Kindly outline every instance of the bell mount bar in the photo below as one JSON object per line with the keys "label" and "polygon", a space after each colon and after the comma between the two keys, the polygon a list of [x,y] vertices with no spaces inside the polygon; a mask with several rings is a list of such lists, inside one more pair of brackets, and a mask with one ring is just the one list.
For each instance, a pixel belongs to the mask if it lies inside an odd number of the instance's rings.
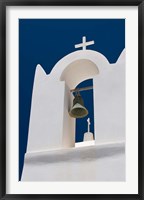
{"label": "bell mount bar", "polygon": [[80,88],[71,89],[70,92],[77,92],[82,91],[89,90],[93,89],[93,86],[89,86]]}

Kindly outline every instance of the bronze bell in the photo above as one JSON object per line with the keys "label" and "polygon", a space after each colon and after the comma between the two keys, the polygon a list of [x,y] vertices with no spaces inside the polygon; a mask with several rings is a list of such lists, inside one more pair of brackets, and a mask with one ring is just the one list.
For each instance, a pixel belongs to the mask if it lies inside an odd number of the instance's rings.
{"label": "bronze bell", "polygon": [[88,115],[88,111],[84,106],[84,102],[79,92],[77,92],[75,97],[73,101],[73,106],[70,111],[69,114],[71,117],[76,118],[82,118]]}

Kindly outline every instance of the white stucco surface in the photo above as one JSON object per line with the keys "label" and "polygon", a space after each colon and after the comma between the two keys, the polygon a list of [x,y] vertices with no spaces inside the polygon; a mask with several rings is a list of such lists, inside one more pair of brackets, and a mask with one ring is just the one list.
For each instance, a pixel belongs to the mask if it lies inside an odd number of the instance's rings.
{"label": "white stucco surface", "polygon": [[94,134],[90,132],[86,132],[85,134],[84,132],[84,136],[83,141],[90,141],[94,139],[93,135]]}
{"label": "white stucco surface", "polygon": [[[116,63],[110,64],[104,56],[98,52],[89,50],[79,50],[81,51],[76,51],[66,56],[56,63],[49,75],[46,74],[40,65],[37,65],[36,70],[33,89],[29,127],[27,151],[26,151],[22,176],[22,181],[125,181],[125,153],[124,149],[125,133],[125,49],[122,53]],[[91,141],[92,146],[88,146],[88,142],[79,144],[75,149],[75,119],[70,117],[68,113],[72,105],[73,96],[70,91],[70,89],[74,89],[79,83],[90,78],[93,79],[94,111],[94,135],[95,141]]]}
{"label": "white stucco surface", "polygon": [[24,172],[22,177],[22,181],[125,181],[125,146],[123,142],[112,144],[106,144],[83,147],[65,149],[61,150],[49,151],[27,154],[25,160]]}
{"label": "white stucco surface", "polygon": [[107,69],[106,71],[100,74],[98,75],[100,76],[95,76],[93,80],[94,90],[93,95],[94,93],[94,102],[95,124],[95,136],[97,143],[100,142],[104,142],[121,141],[125,140],[125,98],[126,100],[125,91],[125,50],[124,50],[115,64],[111,64]]}

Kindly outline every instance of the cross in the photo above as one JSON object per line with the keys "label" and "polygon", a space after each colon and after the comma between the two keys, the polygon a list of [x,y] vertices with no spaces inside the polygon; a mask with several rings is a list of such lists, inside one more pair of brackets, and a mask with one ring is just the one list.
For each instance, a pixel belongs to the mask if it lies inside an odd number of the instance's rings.
{"label": "cross", "polygon": [[90,126],[91,122],[90,124],[90,118],[87,119],[88,125],[88,131],[86,132],[90,132]]}
{"label": "cross", "polygon": [[82,41],[82,43],[78,44],[75,45],[75,48],[80,48],[81,46],[83,50],[86,50],[86,46],[88,46],[94,44],[94,41],[92,41],[86,42],[86,38],[87,37],[83,36]]}

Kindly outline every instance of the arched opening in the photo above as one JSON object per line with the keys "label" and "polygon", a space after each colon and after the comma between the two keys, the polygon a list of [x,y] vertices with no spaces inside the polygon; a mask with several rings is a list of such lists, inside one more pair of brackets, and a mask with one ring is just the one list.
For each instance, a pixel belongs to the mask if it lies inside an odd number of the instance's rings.
{"label": "arched opening", "polygon": [[[69,64],[63,71],[60,77],[60,81],[65,81],[66,87],[68,92],[66,92],[65,101],[68,106],[66,107],[65,105],[64,114],[64,120],[65,134],[63,134],[63,141],[68,141],[70,138],[72,134],[73,136],[73,140],[72,145],[76,146],[80,142],[83,142],[84,133],[88,132],[88,124],[87,120],[89,117],[91,122],[90,129],[90,133],[91,131],[94,135],[94,107],[93,94],[93,90],[89,90],[83,91],[80,92],[82,96],[84,99],[85,106],[89,111],[89,115],[81,119],[76,119],[72,117],[68,114],[73,104],[73,99],[74,97],[72,92],[69,92],[77,87],[81,87],[92,86],[93,84],[93,79],[98,73],[99,75],[99,70],[96,64],[90,60],[88,59],[79,59]],[[81,144],[85,146],[87,144]]]}
{"label": "arched opening", "polygon": [[[84,135],[88,130],[88,126],[87,119],[90,118],[90,132],[92,132],[93,133],[93,137],[94,137],[94,104],[93,93],[93,89],[89,89],[91,90],[85,90],[80,92],[81,95],[84,101],[84,105],[87,109],[88,111],[88,115],[86,117],[82,118],[78,118],[76,119],[75,134],[75,143],[79,142],[83,142]],[[93,80],[91,79],[87,79],[89,80],[86,80],[82,82],[78,85],[77,86],[76,88],[81,88],[89,86],[93,86]]]}
{"label": "arched opening", "polygon": [[74,89],[77,85],[86,80],[92,78],[99,73],[99,69],[98,69],[97,65],[90,60],[86,59],[79,59],[69,64],[64,70],[61,75],[60,80],[65,82],[70,89]]}

